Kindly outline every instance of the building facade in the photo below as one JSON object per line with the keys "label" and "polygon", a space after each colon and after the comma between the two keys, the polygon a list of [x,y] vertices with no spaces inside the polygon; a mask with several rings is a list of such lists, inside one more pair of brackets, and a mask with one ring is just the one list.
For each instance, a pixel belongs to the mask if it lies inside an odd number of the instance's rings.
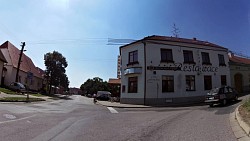
{"label": "building facade", "polygon": [[[37,91],[41,89],[43,85],[43,77],[41,71],[35,66],[33,62],[29,57],[24,54],[22,56],[19,72],[18,81],[19,82],[25,85],[31,90]],[[4,66],[4,76],[2,76],[2,82],[5,86],[9,86],[10,83],[15,82],[16,75],[17,71],[18,61],[20,53],[20,52],[21,51],[8,41],[7,41],[1,45],[0,48],[2,52],[8,63],[7,62]]]}
{"label": "building facade", "polygon": [[230,68],[231,80],[232,87],[233,87],[240,93],[246,93],[250,92],[250,59],[236,55],[233,54],[235,53],[229,53],[229,60],[230,60],[229,64]]}
{"label": "building facade", "polygon": [[160,36],[156,36],[154,35],[120,47],[121,62],[121,97],[120,102],[123,103],[137,104],[152,105],[173,105],[194,103],[203,101],[207,92],[213,88],[225,85],[231,85],[228,53],[228,49],[205,41],[200,41],[195,39],[188,39]]}

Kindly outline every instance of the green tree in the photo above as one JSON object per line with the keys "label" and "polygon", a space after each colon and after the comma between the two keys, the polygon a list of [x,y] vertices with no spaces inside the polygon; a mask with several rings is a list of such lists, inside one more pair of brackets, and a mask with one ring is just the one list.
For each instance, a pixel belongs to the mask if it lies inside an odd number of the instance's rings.
{"label": "green tree", "polygon": [[89,79],[81,85],[80,89],[85,93],[88,94],[93,94],[98,92],[96,91],[108,91],[110,90],[108,86],[108,83],[102,79],[98,77],[94,77],[93,79]]}
{"label": "green tree", "polygon": [[60,53],[56,51],[53,51],[51,54],[50,52],[44,55],[45,64],[46,68],[45,73],[47,77],[48,81],[47,81],[49,85],[49,95],[51,92],[52,85],[56,87],[59,86],[63,86],[66,90],[68,87],[69,83],[67,75],[64,73],[66,73],[66,69],[65,69],[68,65],[68,64],[65,57]]}

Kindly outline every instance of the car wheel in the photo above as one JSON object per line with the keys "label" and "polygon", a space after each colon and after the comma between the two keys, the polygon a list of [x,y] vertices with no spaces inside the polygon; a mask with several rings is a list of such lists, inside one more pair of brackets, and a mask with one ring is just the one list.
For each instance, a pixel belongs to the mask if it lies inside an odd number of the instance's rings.
{"label": "car wheel", "polygon": [[227,100],[225,99],[223,99],[222,103],[224,107],[227,103]]}

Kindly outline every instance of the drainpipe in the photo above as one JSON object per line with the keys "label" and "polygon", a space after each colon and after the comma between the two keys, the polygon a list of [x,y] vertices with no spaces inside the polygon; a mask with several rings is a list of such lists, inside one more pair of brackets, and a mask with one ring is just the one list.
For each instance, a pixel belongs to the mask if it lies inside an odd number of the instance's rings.
{"label": "drainpipe", "polygon": [[146,63],[146,43],[147,42],[143,41],[142,42],[144,46],[144,105],[146,105],[146,70],[147,72]]}

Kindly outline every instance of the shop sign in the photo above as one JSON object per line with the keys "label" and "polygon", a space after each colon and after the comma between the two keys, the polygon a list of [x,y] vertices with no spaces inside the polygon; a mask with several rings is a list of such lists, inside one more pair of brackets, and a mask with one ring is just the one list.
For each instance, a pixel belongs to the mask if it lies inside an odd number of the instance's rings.
{"label": "shop sign", "polygon": [[168,66],[163,67],[155,66],[147,66],[147,70],[168,70],[177,71],[192,72],[218,72],[218,67],[210,66],[206,66],[190,65],[184,65],[181,63],[173,63],[175,64],[171,64]]}

